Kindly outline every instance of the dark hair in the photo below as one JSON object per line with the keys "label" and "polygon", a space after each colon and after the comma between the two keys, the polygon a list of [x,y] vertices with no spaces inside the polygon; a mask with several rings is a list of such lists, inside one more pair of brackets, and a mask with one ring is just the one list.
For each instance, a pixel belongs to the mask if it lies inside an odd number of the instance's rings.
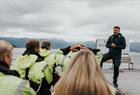
{"label": "dark hair", "polygon": [[29,50],[36,50],[34,49],[39,48],[39,41],[35,39],[31,39],[33,40],[29,40],[26,44],[26,49]]}
{"label": "dark hair", "polygon": [[114,26],[114,30],[115,28],[120,29],[120,27],[118,26]]}
{"label": "dark hair", "polygon": [[46,49],[48,49],[46,50],[50,49],[51,43],[48,41],[44,41],[43,43],[42,41],[41,48]]}
{"label": "dark hair", "polygon": [[[26,44],[26,49],[22,55],[25,56],[23,55],[28,55],[33,54],[37,56],[38,57],[36,61],[37,62],[43,61],[44,60],[44,56],[43,58],[39,53],[40,44],[38,40],[34,39],[29,40]],[[39,50],[36,50],[37,49]]]}
{"label": "dark hair", "polygon": [[36,54],[39,53],[35,50],[39,48],[39,44],[40,45],[38,40],[34,39],[31,40],[29,40],[26,44],[26,49],[22,55],[29,54],[27,55],[32,54]]}

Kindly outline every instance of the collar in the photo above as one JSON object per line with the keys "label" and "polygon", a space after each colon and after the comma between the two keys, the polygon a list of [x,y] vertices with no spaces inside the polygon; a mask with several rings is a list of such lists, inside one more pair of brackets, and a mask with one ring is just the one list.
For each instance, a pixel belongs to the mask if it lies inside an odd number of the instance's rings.
{"label": "collar", "polygon": [[6,63],[0,60],[0,65],[1,65],[9,69],[10,66]]}
{"label": "collar", "polygon": [[119,33],[118,35],[114,35],[113,33],[112,37],[119,37],[123,34]]}

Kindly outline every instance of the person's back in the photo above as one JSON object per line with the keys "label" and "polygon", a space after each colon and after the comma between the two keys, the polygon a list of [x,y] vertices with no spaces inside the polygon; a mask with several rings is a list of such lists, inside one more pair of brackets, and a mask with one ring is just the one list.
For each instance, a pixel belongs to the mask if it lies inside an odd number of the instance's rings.
{"label": "person's back", "polygon": [[50,89],[50,86],[48,82],[45,78],[44,72],[42,71],[43,69],[47,64],[48,63],[43,62],[44,58],[45,57],[43,57],[39,54],[40,44],[38,40],[34,39],[30,40],[26,43],[26,49],[22,55],[23,56],[20,56],[17,60],[15,64],[16,65],[12,67],[17,70],[20,74],[20,76],[24,79],[29,80],[31,86],[37,93],[37,95],[50,95],[51,93],[49,89]]}
{"label": "person's back", "polygon": [[40,61],[44,60],[44,58],[40,56],[39,51],[39,41],[35,40],[37,39],[31,39],[33,40],[29,40],[26,44],[26,49],[22,55],[23,56],[19,56],[16,60],[16,63],[12,65],[11,69],[13,69],[19,72],[21,78],[28,80],[29,79],[28,76],[29,70],[32,65],[36,62],[40,62]]}
{"label": "person's back", "polygon": [[17,77],[10,75],[0,75],[0,94],[3,95],[36,95],[35,91],[31,88],[30,89],[29,83],[25,80],[23,80]]}
{"label": "person's back", "polygon": [[113,95],[116,94],[112,92],[112,90],[109,85],[106,81],[100,68],[96,62],[95,56],[91,51],[87,49],[83,49],[77,54],[71,63],[68,69],[57,84],[56,85],[54,91],[54,95]]}
{"label": "person's back", "polygon": [[[49,41],[46,41],[42,42],[40,51],[40,55],[44,57],[44,61],[48,63],[48,68],[46,68],[45,73],[44,73],[46,77],[46,78],[51,85],[54,86],[59,79],[60,77],[58,73],[56,72],[56,68],[60,67],[61,68],[59,63],[57,59],[62,55],[63,57],[63,54],[60,54],[63,52],[61,50],[57,50],[55,51],[51,50],[50,46],[51,48],[51,43]],[[48,69],[50,70],[47,70]]]}

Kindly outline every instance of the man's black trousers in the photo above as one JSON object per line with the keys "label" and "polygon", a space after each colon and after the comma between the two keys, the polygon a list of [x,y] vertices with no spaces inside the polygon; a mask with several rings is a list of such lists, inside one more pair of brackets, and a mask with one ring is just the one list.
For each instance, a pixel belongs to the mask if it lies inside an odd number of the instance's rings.
{"label": "man's black trousers", "polygon": [[113,81],[114,84],[117,84],[117,80],[119,75],[119,67],[121,63],[121,55],[113,55],[109,53],[105,53],[107,54],[104,54],[100,64],[101,68],[102,68],[104,62],[108,60],[112,59],[113,63],[114,70]]}

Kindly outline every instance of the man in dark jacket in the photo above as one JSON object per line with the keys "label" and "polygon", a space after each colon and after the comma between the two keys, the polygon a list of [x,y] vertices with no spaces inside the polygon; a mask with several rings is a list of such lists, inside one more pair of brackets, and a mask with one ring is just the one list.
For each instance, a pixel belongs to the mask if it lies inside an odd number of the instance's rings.
{"label": "man in dark jacket", "polygon": [[113,32],[114,30],[114,34],[110,36],[106,44],[106,47],[109,48],[109,52],[103,55],[103,57],[101,61],[101,64],[100,65],[102,69],[103,63],[104,62],[111,59],[113,60],[114,70],[113,83],[115,87],[118,87],[117,81],[119,74],[119,67],[121,63],[121,59],[122,49],[125,49],[126,45],[126,43],[125,39],[120,32],[120,28],[119,26],[115,26]]}

